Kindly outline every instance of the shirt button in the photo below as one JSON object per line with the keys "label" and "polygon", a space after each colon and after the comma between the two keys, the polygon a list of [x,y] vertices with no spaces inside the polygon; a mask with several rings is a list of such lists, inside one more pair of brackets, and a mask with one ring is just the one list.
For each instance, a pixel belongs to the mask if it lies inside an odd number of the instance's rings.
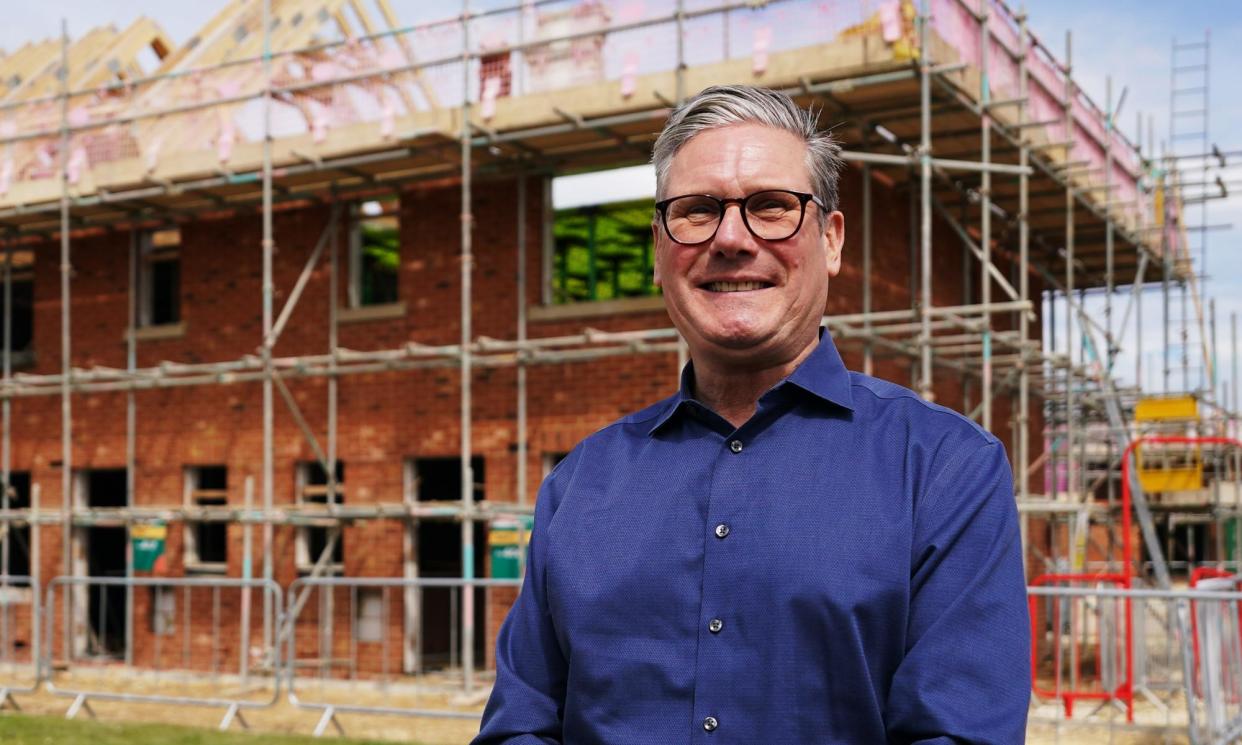
{"label": "shirt button", "polygon": [[715,717],[709,716],[703,720],[703,727],[706,732],[711,732],[717,729],[718,725],[718,721]]}
{"label": "shirt button", "polygon": [[734,440],[730,442],[729,447],[732,453],[736,454],[739,453],[743,450],[743,443],[739,440]]}
{"label": "shirt button", "polygon": [[710,620],[708,627],[710,632],[714,634],[718,633],[723,629],[723,623],[720,619],[716,618]]}
{"label": "shirt button", "polygon": [[715,533],[716,537],[720,539],[724,539],[730,532],[730,527],[726,523],[722,523],[717,525],[715,529]]}

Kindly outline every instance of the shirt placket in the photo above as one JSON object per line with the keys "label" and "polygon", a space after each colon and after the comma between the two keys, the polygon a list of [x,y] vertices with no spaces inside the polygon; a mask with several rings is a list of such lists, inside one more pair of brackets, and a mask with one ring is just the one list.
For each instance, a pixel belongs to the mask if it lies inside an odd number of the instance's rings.
{"label": "shirt placket", "polygon": [[738,711],[729,692],[737,682],[729,679],[731,666],[725,663],[732,652],[732,628],[737,619],[736,592],[737,562],[744,558],[739,546],[743,543],[747,526],[738,522],[740,500],[744,500],[747,446],[744,428],[721,439],[712,469],[713,477],[708,488],[704,534],[703,580],[698,635],[693,723],[696,742],[710,743],[736,741],[736,737],[730,737],[730,722],[739,723],[746,713]]}

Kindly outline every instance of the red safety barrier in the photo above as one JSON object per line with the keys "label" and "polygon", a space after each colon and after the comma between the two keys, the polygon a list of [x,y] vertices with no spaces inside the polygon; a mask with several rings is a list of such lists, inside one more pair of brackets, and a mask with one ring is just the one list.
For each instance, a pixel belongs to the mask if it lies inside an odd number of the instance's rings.
{"label": "red safety barrier", "polygon": [[1194,568],[1191,574],[1190,579],[1190,585],[1193,589],[1199,582],[1204,579],[1227,578],[1234,577],[1234,575],[1226,570],[1215,567],[1204,566]]}
{"label": "red safety barrier", "polygon": [[[1031,595],[1029,599],[1032,628],[1031,647],[1032,691],[1042,698],[1060,699],[1063,703],[1067,717],[1072,717],[1074,702],[1080,700],[1119,700],[1125,702],[1128,721],[1133,721],[1133,677],[1131,600],[1126,596],[1119,605],[1124,609],[1117,627],[1124,629],[1124,635],[1111,641],[1117,662],[1117,684],[1109,690],[1104,683],[1105,640],[1102,633],[1102,627],[1097,625],[1095,644],[1095,663],[1093,668],[1085,665],[1078,643],[1073,637],[1074,618],[1071,611],[1070,675],[1080,683],[1078,688],[1059,686],[1049,689],[1039,687],[1038,666],[1042,633],[1039,624],[1039,602],[1044,598],[1052,599],[1054,642],[1060,644],[1059,636],[1061,625],[1061,597]],[[1035,577],[1031,582],[1032,586],[1052,584],[1081,583],[1093,585],[1107,583],[1119,588],[1130,588],[1130,578],[1124,574],[1081,573],[1077,574],[1046,574]],[[1070,597],[1071,604],[1086,601],[1085,597]]]}

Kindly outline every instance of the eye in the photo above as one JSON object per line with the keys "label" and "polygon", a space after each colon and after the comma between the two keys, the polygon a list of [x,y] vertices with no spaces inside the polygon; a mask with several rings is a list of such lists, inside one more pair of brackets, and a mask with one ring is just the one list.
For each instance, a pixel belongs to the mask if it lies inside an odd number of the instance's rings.
{"label": "eye", "polygon": [[747,199],[747,214],[754,220],[775,223],[784,223],[796,219],[800,211],[800,204],[798,198],[790,193],[780,191],[757,192]]}
{"label": "eye", "polygon": [[668,215],[673,220],[684,220],[698,224],[710,222],[718,218],[719,214],[719,205],[713,200],[702,197],[686,197],[675,201],[669,206]]}
{"label": "eye", "polygon": [[779,210],[785,210],[789,207],[779,200],[772,198],[765,198],[760,200],[756,200],[750,205],[750,209],[757,212]]}

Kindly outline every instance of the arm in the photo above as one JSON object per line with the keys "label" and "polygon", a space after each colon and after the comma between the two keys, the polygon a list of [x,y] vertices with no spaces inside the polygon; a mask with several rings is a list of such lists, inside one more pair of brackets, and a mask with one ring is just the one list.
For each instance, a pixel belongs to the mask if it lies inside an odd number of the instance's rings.
{"label": "arm", "polygon": [[1007,745],[1023,742],[1030,695],[1029,624],[1017,513],[1012,491],[1010,471],[1002,445],[994,441],[968,452],[942,470],[915,505],[910,606],[905,657],[894,675],[885,714],[890,743],[932,744],[969,743]]}
{"label": "arm", "polygon": [[498,635],[496,654],[496,682],[483,715],[480,731],[472,745],[528,745],[561,743],[567,662],[559,645],[548,609],[545,580],[548,524],[554,511],[553,492],[558,473],[565,469],[558,468],[545,481],[536,500],[535,519],[530,538],[530,547],[523,586]]}

